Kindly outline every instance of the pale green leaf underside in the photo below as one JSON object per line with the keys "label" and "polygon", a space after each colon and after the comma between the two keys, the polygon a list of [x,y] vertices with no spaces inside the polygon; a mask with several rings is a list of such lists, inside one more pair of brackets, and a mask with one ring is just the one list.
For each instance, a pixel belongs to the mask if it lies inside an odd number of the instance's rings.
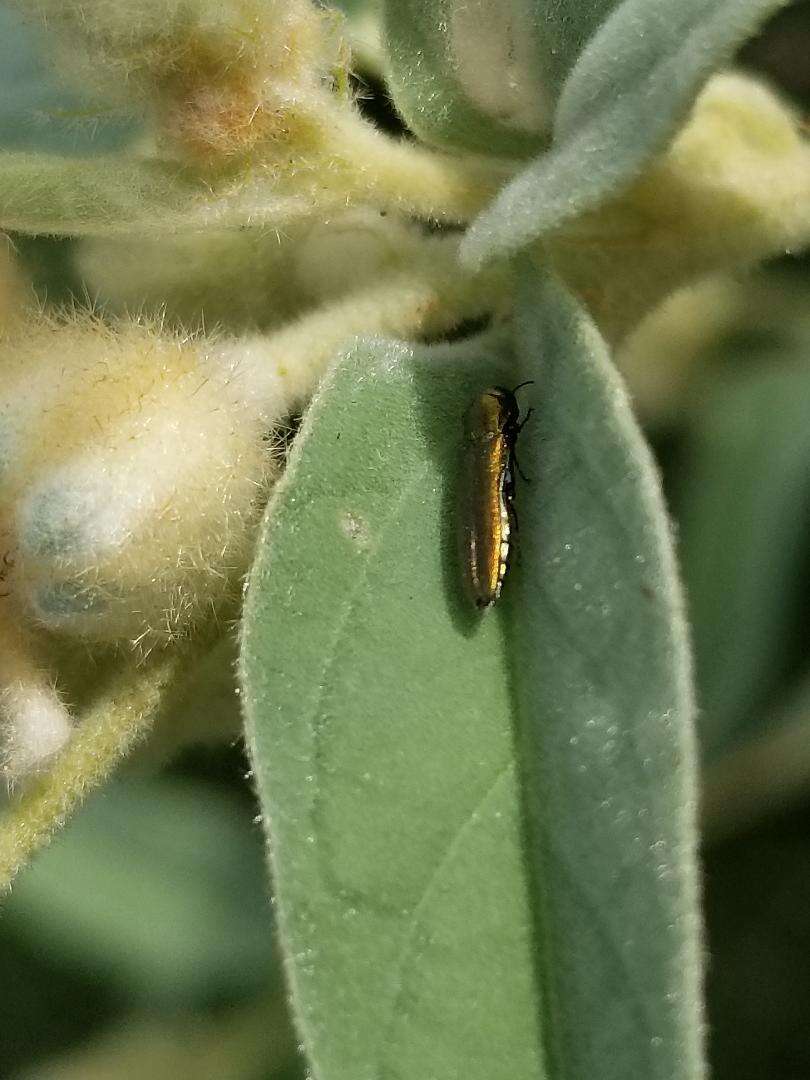
{"label": "pale green leaf underside", "polygon": [[785,4],[786,0],[686,0],[675,5],[663,0],[625,0],[610,15],[582,52],[561,92],[554,122],[553,146],[549,152],[541,154],[505,187],[493,203],[474,223],[464,241],[462,257],[470,266],[519,249],[591,208],[632,180],[654,154],[664,149],[684,119],[701,86],[712,72],[732,57],[734,50],[752,34],[769,14]]}
{"label": "pale green leaf underside", "polygon": [[742,376],[719,378],[715,386],[704,389],[704,403],[694,417],[694,429],[685,466],[689,481],[688,497],[681,507],[681,547],[693,621],[701,712],[701,741],[705,757],[714,761],[772,718],[769,696],[785,669],[788,641],[802,614],[801,582],[805,546],[807,509],[810,504],[810,374],[806,366],[806,345],[799,345],[792,366],[788,356],[766,353],[761,359],[765,367]]}
{"label": "pale green leaf underside", "polygon": [[[250,746],[269,831],[280,922],[301,1030],[318,1080],[524,1080],[695,1079],[700,1073],[690,720],[685,650],[666,530],[654,473],[597,337],[568,299],[530,279],[533,315],[524,321],[521,364],[487,361],[480,345],[426,350],[385,343],[360,344],[334,371],[307,416],[282,486],[269,509],[246,604],[242,666]],[[521,554],[501,607],[480,617],[465,607],[455,549],[462,412],[480,388],[534,375],[537,416],[524,431],[521,464],[532,480],[519,491]],[[540,319],[545,346],[538,352],[528,319]]]}
{"label": "pale green leaf underside", "polygon": [[[453,0],[388,0],[384,5],[384,35],[387,85],[397,108],[411,129],[426,141],[482,153],[493,153],[520,157],[529,155],[546,142],[548,133],[527,131],[502,122],[476,102],[465,89],[457,60],[453,57],[449,34],[448,11],[453,5]],[[492,72],[486,72],[487,80],[493,80]]]}

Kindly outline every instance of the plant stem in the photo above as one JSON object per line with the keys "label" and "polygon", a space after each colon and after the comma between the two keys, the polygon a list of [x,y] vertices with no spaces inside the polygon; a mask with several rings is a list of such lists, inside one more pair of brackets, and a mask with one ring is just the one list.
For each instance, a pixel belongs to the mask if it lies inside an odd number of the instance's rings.
{"label": "plant stem", "polygon": [[396,139],[384,134],[353,112],[342,108],[321,119],[321,150],[331,165],[331,171],[325,169],[318,177],[326,188],[339,183],[353,201],[370,203],[388,209],[444,223],[466,223],[486,205],[519,166],[514,161],[468,155],[453,155],[422,147],[405,139]]}
{"label": "plant stem", "polygon": [[472,277],[463,273],[445,249],[446,241],[435,246],[433,265],[414,272],[397,274],[373,289],[365,289],[304,316],[271,336],[255,336],[218,344],[211,353],[214,359],[232,369],[231,392],[257,403],[266,423],[271,424],[304,404],[314,390],[327,365],[356,336],[380,335],[408,340],[443,333],[469,318],[496,311],[503,306],[506,278],[503,271],[496,270]]}

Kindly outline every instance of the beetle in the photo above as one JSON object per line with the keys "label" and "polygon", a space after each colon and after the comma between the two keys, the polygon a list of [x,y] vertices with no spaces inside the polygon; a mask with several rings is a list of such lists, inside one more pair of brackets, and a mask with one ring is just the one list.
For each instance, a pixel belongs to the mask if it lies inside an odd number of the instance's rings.
{"label": "beetle", "polygon": [[514,505],[514,472],[519,470],[515,452],[518,435],[531,414],[532,408],[521,421],[516,392],[532,380],[510,390],[501,386],[491,386],[478,395],[464,415],[464,458],[461,481],[460,543],[466,591],[477,608],[482,611],[494,605],[500,596],[509,561],[517,521]]}

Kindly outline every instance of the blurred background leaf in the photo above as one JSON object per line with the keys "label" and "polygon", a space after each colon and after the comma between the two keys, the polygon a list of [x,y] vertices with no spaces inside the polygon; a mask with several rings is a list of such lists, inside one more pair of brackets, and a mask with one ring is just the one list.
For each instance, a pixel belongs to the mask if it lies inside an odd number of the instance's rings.
{"label": "blurred background leaf", "polygon": [[0,144],[4,149],[45,151],[64,154],[79,155],[116,148],[132,140],[137,130],[135,119],[118,111],[111,111],[85,94],[75,85],[63,81],[55,71],[44,33],[35,20],[27,21],[18,13],[0,2]]}
{"label": "blurred background leaf", "polygon": [[[6,927],[52,954],[96,966],[101,973],[157,1004],[214,1002],[221,996],[247,995],[263,986],[271,966],[271,938],[259,833],[229,793],[202,790],[192,783],[166,779],[117,781],[88,800],[74,826],[65,830],[20,881],[3,909]],[[97,884],[89,895],[86,886],[88,877]]]}
{"label": "blurred background leaf", "polygon": [[41,1066],[28,1069],[17,1075],[17,1080],[148,1080],[301,1080],[301,1068],[291,1031],[285,1020],[283,1001],[278,994],[268,1000],[237,1007],[220,1014],[205,1015],[188,1013],[162,1019],[138,1013],[130,1014],[118,1025],[91,1040],[87,1046]]}
{"label": "blurred background leaf", "polygon": [[797,647],[805,614],[801,591],[810,512],[810,341],[795,351],[772,344],[747,346],[739,342],[726,345],[723,358],[727,366],[694,388],[701,401],[689,420],[683,464],[685,485],[679,504],[681,562],[689,599],[702,708],[701,733],[704,758],[713,762],[762,726],[776,689],[805,657]]}
{"label": "blurred background leaf", "polygon": [[810,582],[808,402],[810,398],[809,277],[807,260],[794,257],[740,282],[732,321],[720,321],[704,341],[678,416],[670,416],[657,441],[672,494],[696,644],[704,775],[704,890],[709,954],[707,991],[711,1064],[715,1080],[793,1080],[810,1072],[810,1040],[806,1020],[810,1004],[810,925],[806,901],[810,886],[810,667],[805,613]]}
{"label": "blurred background leaf", "polygon": [[[107,1055],[110,1077],[113,1043],[129,1058],[137,1039],[126,1034],[132,1023],[163,1049],[140,1045],[145,1062],[153,1051],[162,1059],[187,1062],[174,1076],[276,1077],[273,1064],[287,1069],[293,1062],[295,1041],[283,1005],[283,986],[276,956],[260,829],[238,751],[195,750],[159,777],[120,779],[93,797],[22,878],[4,905],[0,941],[5,975],[0,1001],[4,1076],[90,1034],[102,1042],[90,1056]],[[210,1054],[215,1032],[234,1049],[233,1072],[194,1072]],[[155,1075],[150,1069],[128,1075]]]}

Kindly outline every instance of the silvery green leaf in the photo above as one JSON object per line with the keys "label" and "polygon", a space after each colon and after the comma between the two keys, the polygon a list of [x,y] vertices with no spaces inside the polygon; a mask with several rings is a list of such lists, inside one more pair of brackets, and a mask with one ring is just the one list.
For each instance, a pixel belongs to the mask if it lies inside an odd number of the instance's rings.
{"label": "silvery green leaf", "polygon": [[[702,1073],[691,690],[687,649],[670,539],[655,470],[596,330],[568,295],[527,266],[519,300],[519,331],[514,352],[492,339],[424,350],[384,341],[362,342],[338,362],[311,406],[266,517],[246,600],[241,663],[249,742],[268,831],[280,926],[300,1032],[316,1080],[425,1080],[559,1080],[698,1080]],[[500,606],[480,616],[463,595],[457,545],[463,413],[483,387],[533,378],[520,397],[536,409],[517,446],[528,480],[518,490],[519,548]]]}
{"label": "silvery green leaf", "polygon": [[676,5],[659,0],[622,0],[587,43],[562,88],[553,121],[553,141],[550,151],[541,153],[507,185],[470,228],[461,255],[471,266],[516,251],[594,206],[629,183],[653,155],[663,150],[685,118],[704,81],[719,67],[730,60],[734,52],[784,0],[686,0]]}

